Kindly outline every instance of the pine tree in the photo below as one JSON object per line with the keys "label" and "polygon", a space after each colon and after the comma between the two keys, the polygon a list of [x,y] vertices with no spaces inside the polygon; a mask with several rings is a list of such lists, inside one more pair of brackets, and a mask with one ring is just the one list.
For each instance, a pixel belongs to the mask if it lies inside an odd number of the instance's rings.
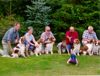
{"label": "pine tree", "polygon": [[26,23],[27,26],[33,26],[34,30],[34,34],[39,37],[44,28],[44,26],[48,25],[50,23],[49,14],[50,10],[51,12],[51,8],[48,6],[46,6],[46,1],[44,0],[32,0],[32,5],[28,5],[26,6],[27,8],[26,12],[27,14],[27,18],[28,16]]}

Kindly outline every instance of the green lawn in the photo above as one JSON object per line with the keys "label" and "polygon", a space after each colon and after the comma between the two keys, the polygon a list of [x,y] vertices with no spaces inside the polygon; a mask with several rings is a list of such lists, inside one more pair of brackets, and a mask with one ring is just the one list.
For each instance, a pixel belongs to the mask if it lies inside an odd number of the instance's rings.
{"label": "green lawn", "polygon": [[32,56],[28,58],[20,58],[16,59],[8,58],[4,58],[0,57],[0,76],[63,76],[63,75],[65,76],[69,74],[70,75],[81,75],[85,74],[90,75],[96,75],[94,74],[99,75],[100,73],[100,56],[78,56],[79,64],[79,66],[71,65],[66,64],[66,60],[70,57],[68,55],[64,54],[61,55],[55,54],[51,55],[42,55],[38,57],[34,56]]}

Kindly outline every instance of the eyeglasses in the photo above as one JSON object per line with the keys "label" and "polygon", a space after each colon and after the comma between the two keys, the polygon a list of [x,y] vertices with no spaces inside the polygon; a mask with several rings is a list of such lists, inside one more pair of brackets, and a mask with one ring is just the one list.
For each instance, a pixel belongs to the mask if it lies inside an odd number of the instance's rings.
{"label": "eyeglasses", "polygon": [[50,32],[50,30],[46,30],[49,32]]}

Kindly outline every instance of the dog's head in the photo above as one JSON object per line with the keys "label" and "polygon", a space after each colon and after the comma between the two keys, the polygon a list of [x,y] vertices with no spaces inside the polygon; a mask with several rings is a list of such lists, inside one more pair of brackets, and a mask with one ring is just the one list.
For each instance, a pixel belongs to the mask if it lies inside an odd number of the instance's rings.
{"label": "dog's head", "polygon": [[100,40],[95,40],[92,42],[96,45],[100,45]]}
{"label": "dog's head", "polygon": [[41,39],[37,40],[38,44],[43,43],[43,39],[39,38]]}
{"label": "dog's head", "polygon": [[24,37],[20,37],[19,42],[21,44],[23,44],[25,39]]}
{"label": "dog's head", "polygon": [[74,42],[75,44],[79,44],[80,42],[80,40],[79,39],[75,39]]}
{"label": "dog's head", "polygon": [[80,48],[81,52],[89,50],[87,49],[89,48],[85,45]]}
{"label": "dog's head", "polygon": [[52,42],[54,42],[54,37],[49,37],[51,38],[47,38]]}
{"label": "dog's head", "polygon": [[92,39],[88,41],[86,42],[88,43],[94,43],[94,40]]}

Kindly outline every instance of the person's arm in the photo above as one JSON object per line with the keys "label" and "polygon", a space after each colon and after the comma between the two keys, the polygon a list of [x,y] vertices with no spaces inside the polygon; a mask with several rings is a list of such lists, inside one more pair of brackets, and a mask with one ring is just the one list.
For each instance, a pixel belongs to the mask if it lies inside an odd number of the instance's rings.
{"label": "person's arm", "polygon": [[9,46],[10,51],[13,51],[11,44],[11,42],[10,41],[6,42],[8,43],[8,48]]}
{"label": "person's arm", "polygon": [[71,40],[72,37],[69,36],[69,32],[66,32],[66,37],[70,42]]}
{"label": "person's arm", "polygon": [[44,44],[45,41],[45,35],[46,34],[42,33],[40,38]]}
{"label": "person's arm", "polygon": [[16,43],[18,43],[19,39],[19,33],[17,31],[16,36],[17,36],[15,42]]}
{"label": "person's arm", "polygon": [[33,35],[33,42],[34,42],[36,47],[38,47],[38,44]]}
{"label": "person's arm", "polygon": [[94,39],[97,40],[98,40],[96,33],[94,31]]}
{"label": "person's arm", "polygon": [[54,41],[55,43],[56,39],[51,31],[51,36],[53,39],[53,43]]}

